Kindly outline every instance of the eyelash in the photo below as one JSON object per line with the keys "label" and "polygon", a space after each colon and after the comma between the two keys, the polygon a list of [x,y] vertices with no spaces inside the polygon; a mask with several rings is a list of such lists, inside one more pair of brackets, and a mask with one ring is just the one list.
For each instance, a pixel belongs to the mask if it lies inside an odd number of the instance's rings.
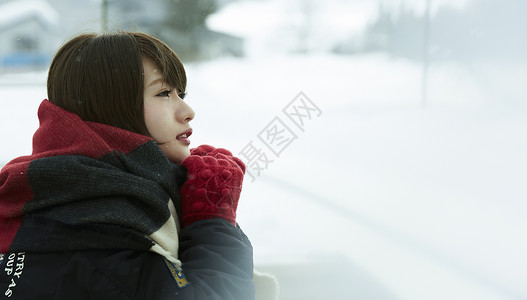
{"label": "eyelash", "polygon": [[169,97],[169,96],[172,92],[174,90],[170,89],[172,90],[166,90],[156,95],[156,96],[165,97]]}
{"label": "eyelash", "polygon": [[[169,96],[172,92],[174,90],[170,89],[172,90],[166,90],[156,95],[156,96],[165,97],[169,97]],[[184,99],[186,97],[187,93],[181,93],[177,95],[182,99]]]}

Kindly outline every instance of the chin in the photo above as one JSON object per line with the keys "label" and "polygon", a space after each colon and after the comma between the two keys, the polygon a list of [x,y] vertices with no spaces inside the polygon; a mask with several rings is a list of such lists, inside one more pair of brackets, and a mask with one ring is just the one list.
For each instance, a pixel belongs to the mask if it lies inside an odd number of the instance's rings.
{"label": "chin", "polygon": [[186,157],[190,156],[190,151],[187,146],[187,148],[186,149],[182,149],[178,151],[175,151],[171,153],[165,153],[170,161],[177,163],[181,163]]}

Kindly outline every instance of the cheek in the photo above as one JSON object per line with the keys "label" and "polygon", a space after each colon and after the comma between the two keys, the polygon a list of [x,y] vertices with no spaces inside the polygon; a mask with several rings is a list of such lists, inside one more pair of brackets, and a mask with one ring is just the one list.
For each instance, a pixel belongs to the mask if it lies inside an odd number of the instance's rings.
{"label": "cheek", "polygon": [[156,118],[161,110],[156,108],[156,106],[151,104],[145,103],[144,108],[144,115],[145,121],[151,122],[156,119]]}
{"label": "cheek", "polygon": [[164,119],[163,115],[162,110],[149,107],[145,107],[144,112],[144,116],[145,124],[147,128],[151,135],[161,134],[160,133],[159,131],[163,129],[165,127],[164,124]]}

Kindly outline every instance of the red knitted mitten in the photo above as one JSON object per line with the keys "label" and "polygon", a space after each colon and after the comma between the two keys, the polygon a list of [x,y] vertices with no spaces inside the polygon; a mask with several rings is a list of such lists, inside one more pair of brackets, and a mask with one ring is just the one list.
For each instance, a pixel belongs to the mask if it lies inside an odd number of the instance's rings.
{"label": "red knitted mitten", "polygon": [[[201,145],[196,148],[191,149],[190,151],[191,155],[195,155],[204,156],[206,155],[213,156],[218,153],[224,154],[224,155],[228,156],[233,157],[232,153],[228,150],[223,148],[216,148],[212,146],[208,145]],[[237,160],[241,162],[239,159],[235,158]]]}
{"label": "red knitted mitten", "polygon": [[184,159],[181,164],[187,169],[188,179],[183,185],[180,190],[182,211],[181,222],[186,226],[191,224],[196,221],[200,220],[216,218],[223,218],[236,226],[236,211],[240,194],[245,170],[245,166],[243,162],[231,154],[228,150],[207,145],[203,145],[191,150],[191,155]]}

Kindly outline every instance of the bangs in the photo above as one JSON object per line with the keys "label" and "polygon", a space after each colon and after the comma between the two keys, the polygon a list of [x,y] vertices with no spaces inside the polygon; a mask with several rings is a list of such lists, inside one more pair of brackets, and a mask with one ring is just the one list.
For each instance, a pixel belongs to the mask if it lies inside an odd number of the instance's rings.
{"label": "bangs", "polygon": [[146,37],[143,33],[134,33],[135,37],[141,50],[142,55],[150,59],[161,69],[164,81],[172,87],[176,88],[179,93],[186,93],[186,86],[187,82],[186,73],[183,65],[176,53],[163,42],[150,36]]}

